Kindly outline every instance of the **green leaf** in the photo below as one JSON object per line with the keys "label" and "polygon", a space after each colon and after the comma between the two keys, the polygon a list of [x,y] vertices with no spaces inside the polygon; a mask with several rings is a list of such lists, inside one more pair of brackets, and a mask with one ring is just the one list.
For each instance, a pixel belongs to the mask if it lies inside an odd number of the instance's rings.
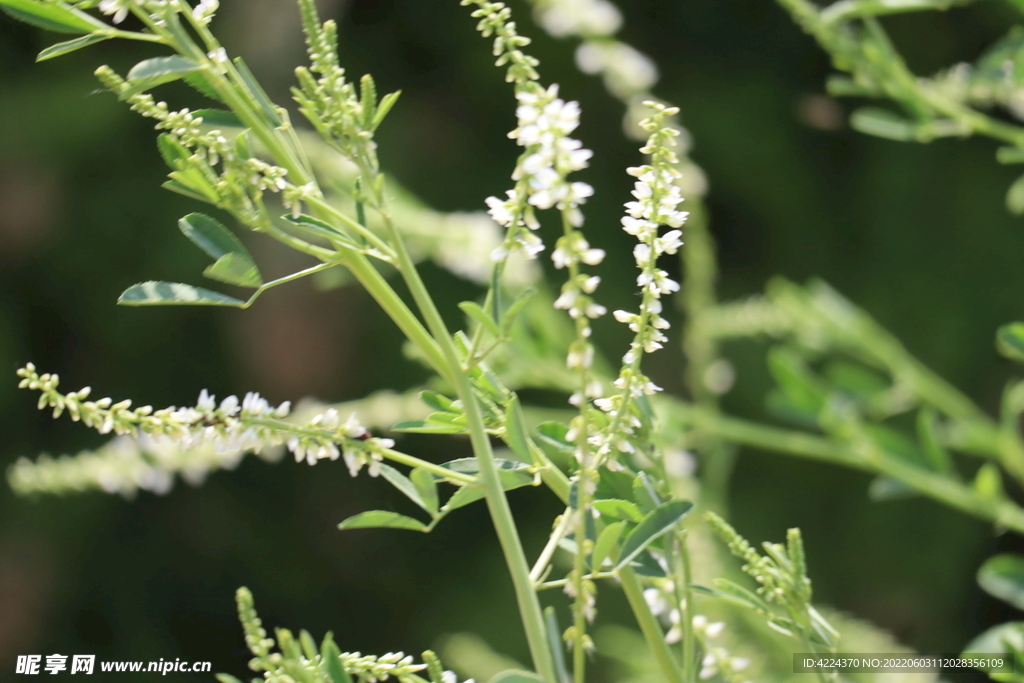
{"label": "green leaf", "polygon": [[853,129],[863,133],[897,141],[915,141],[918,137],[917,125],[913,122],[887,110],[874,107],[863,107],[854,111],[850,117],[850,124]]}
{"label": "green leaf", "polygon": [[393,425],[389,431],[395,432],[410,433],[449,434],[461,434],[467,431],[466,427],[455,425],[446,425],[431,423],[421,420],[405,420]]}
{"label": "green leaf", "polygon": [[419,490],[415,484],[408,478],[396,469],[384,463],[380,463],[380,471],[384,478],[413,502],[430,514],[432,511],[420,494]]}
{"label": "green leaf", "polygon": [[629,501],[618,499],[605,499],[594,501],[594,508],[598,510],[603,515],[634,523],[642,521],[644,516],[639,507],[635,504]]}
{"label": "green leaf", "polygon": [[223,673],[218,673],[215,677],[219,683],[242,683],[239,679],[229,674]]}
{"label": "green leaf", "polygon": [[210,197],[206,195],[201,191],[193,188],[177,180],[170,180],[162,184],[163,188],[179,194],[189,198],[208,203],[213,203],[217,201],[217,197]]}
{"label": "green leaf", "polygon": [[651,543],[670,530],[689,513],[694,505],[688,501],[672,501],[662,504],[650,512],[630,534],[625,540],[615,569],[620,569],[625,566]]}
{"label": "green leaf", "polygon": [[203,273],[206,277],[230,284],[254,288],[260,287],[263,283],[259,269],[247,254],[241,254],[237,252],[232,252],[221,257],[213,264],[205,269]]}
{"label": "green leaf", "polygon": [[220,109],[200,109],[192,112],[193,116],[203,118],[203,125],[218,128],[247,128],[241,120],[234,112]]}
{"label": "green leaf", "polygon": [[536,293],[536,289],[528,288],[519,295],[508,308],[501,317],[501,326],[502,337],[507,337],[518,316]]}
{"label": "green leaf", "polygon": [[181,283],[158,281],[150,281],[134,285],[123,292],[118,300],[118,304],[132,306],[155,305],[196,305],[229,306],[240,307],[246,305],[243,301],[209,290]]}
{"label": "green leaf", "polygon": [[769,370],[781,390],[797,409],[816,414],[823,406],[828,394],[827,390],[822,383],[813,373],[799,354],[790,348],[778,346],[770,350],[767,357]]}
{"label": "green leaf", "polygon": [[234,58],[234,63],[246,87],[259,104],[267,118],[275,128],[283,125],[275,106],[272,101],[260,85],[244,61],[241,57]]}
{"label": "green leaf", "polygon": [[1009,188],[1005,199],[1007,208],[1010,212],[1016,215],[1024,214],[1024,176],[1020,176]]}
{"label": "green leaf", "polygon": [[1020,609],[1024,609],[1024,556],[1006,553],[994,556],[985,561],[978,571],[977,580],[982,589],[991,595],[1004,601]]}
{"label": "green leaf", "polygon": [[987,630],[972,640],[964,649],[964,653],[1010,653],[1024,651],[1024,621],[1002,623]]}
{"label": "green leaf", "polygon": [[176,55],[161,57],[151,58],[138,63],[128,73],[127,80],[130,87],[119,96],[122,100],[136,94],[144,92],[162,84],[178,80],[200,69],[201,65],[191,60]]}
{"label": "green leaf", "polygon": [[992,463],[986,463],[979,468],[973,483],[973,488],[977,496],[985,500],[995,500],[1004,496],[1003,492],[1002,479],[999,468]]}
{"label": "green leaf", "polygon": [[382,97],[377,107],[374,119],[371,126],[371,130],[376,130],[383,121],[386,116],[397,101],[401,94],[400,90]]}
{"label": "green leaf", "polygon": [[1024,363],[1024,323],[1020,322],[1015,322],[1000,327],[997,332],[996,339],[996,346],[999,353],[1005,357],[1015,361]]}
{"label": "green leaf", "polygon": [[437,411],[455,414],[462,414],[462,410],[454,406],[454,402],[450,399],[437,392],[425,390],[419,393],[420,400],[429,407]]}
{"label": "green leaf", "polygon": [[201,72],[196,71],[185,75],[182,80],[188,85],[201,94],[216,101],[223,102],[223,99],[220,94],[213,86],[205,75]]}
{"label": "green leaf", "polygon": [[549,606],[544,609],[545,629],[549,646],[552,651],[556,673],[559,683],[572,683],[572,678],[566,665],[564,645],[561,636],[562,632],[558,624],[554,606]]}
{"label": "green leaf", "polygon": [[727,579],[717,578],[712,580],[716,588],[690,584],[687,587],[696,592],[741,606],[763,614],[771,612],[765,601],[755,593]]}
{"label": "green leaf", "polygon": [[939,436],[939,428],[938,417],[935,411],[927,406],[918,411],[917,422],[917,431],[922,450],[928,463],[934,471],[955,476],[956,471],[950,454],[943,444]]}
{"label": "green leaf", "polygon": [[620,521],[608,525],[599,535],[592,551],[591,565],[594,571],[600,571],[605,559],[610,558],[614,564],[616,557],[615,550],[617,546],[619,539],[625,527],[625,522]]}
{"label": "green leaf", "polygon": [[[522,487],[533,483],[533,476],[526,465],[517,462],[496,458],[495,462],[503,489],[507,491]],[[482,484],[463,486],[448,500],[443,509],[446,513],[484,498],[486,493]],[[444,463],[444,467],[466,474],[479,475],[478,464],[476,458],[467,458]]]}
{"label": "green leaf", "polygon": [[341,662],[341,653],[333,638],[333,634],[328,632],[325,636],[320,649],[324,665],[325,671],[333,683],[352,683],[351,677],[344,668]]}
{"label": "green leaf", "polygon": [[296,216],[285,214],[282,219],[330,241],[356,251],[364,251],[367,245],[361,244],[331,225],[314,217],[303,214]]}
{"label": "green leaf", "polygon": [[533,459],[530,451],[525,419],[518,397],[514,394],[508,405],[506,413],[506,428],[505,439],[513,453],[520,461],[532,465]]}
{"label": "green leaf", "polygon": [[849,19],[926,10],[945,10],[955,5],[967,4],[973,0],[840,0],[821,12],[821,18],[823,22],[828,23]]}
{"label": "green leaf", "polygon": [[387,528],[423,531],[427,530],[426,525],[415,519],[396,513],[388,511],[375,510],[361,513],[347,519],[339,524],[338,528],[342,530],[353,529],[378,528]]}
{"label": "green leaf", "polygon": [[645,514],[652,511],[661,504],[660,499],[647,478],[645,473],[640,472],[632,482],[632,497],[636,502],[639,507]]}
{"label": "green leaf", "polygon": [[433,515],[437,513],[439,508],[439,501],[435,475],[423,468],[417,467],[411,471],[409,477],[419,493],[422,500],[426,506],[427,511]]}
{"label": "green leaf", "polygon": [[722,578],[717,578],[712,580],[714,586],[718,593],[718,597],[734,603],[762,613],[770,613],[771,611],[767,603],[758,595],[754,592],[730,580]]}
{"label": "green leaf", "polygon": [[203,272],[208,277],[232,284],[250,287],[260,287],[263,283],[260,272],[242,243],[223,225],[211,217],[201,213],[193,213],[179,220],[179,227],[183,234],[210,256],[217,261]]}
{"label": "green leaf", "polygon": [[497,324],[493,319],[481,306],[474,302],[469,301],[465,301],[458,304],[459,308],[469,317],[473,319],[485,329],[493,336],[497,338],[501,338],[501,333]]}
{"label": "green leaf", "polygon": [[82,48],[107,40],[112,37],[111,35],[97,34],[90,34],[67,41],[55,44],[45,49],[39,53],[36,60],[38,62],[44,61],[70,53]]}
{"label": "green leaf", "polygon": [[531,672],[516,670],[507,670],[497,674],[491,679],[490,683],[544,683],[542,678]]}
{"label": "green leaf", "polygon": [[6,13],[16,19],[51,31],[65,33],[92,33],[98,30],[109,32],[113,30],[110,26],[81,11],[74,8],[63,2],[41,2],[37,0],[0,0],[0,8]]}

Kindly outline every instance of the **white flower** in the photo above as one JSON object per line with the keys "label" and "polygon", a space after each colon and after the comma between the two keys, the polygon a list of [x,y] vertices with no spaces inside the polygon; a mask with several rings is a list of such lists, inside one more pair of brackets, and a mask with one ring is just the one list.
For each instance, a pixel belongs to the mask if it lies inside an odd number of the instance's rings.
{"label": "white flower", "polygon": [[98,7],[101,12],[106,15],[113,15],[113,22],[116,24],[123,22],[128,15],[132,4],[132,0],[102,0]]}

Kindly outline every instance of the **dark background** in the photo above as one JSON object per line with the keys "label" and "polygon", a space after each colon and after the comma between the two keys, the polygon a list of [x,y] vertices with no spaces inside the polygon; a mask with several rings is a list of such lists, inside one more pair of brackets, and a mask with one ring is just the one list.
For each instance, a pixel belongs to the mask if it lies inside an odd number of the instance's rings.
{"label": "dark background", "polygon": [[[36,66],[33,55],[58,38],[0,17],[0,466],[41,452],[68,453],[101,444],[105,438],[35,410],[35,397],[16,391],[15,369],[28,361],[61,374],[65,386],[157,405],[188,404],[203,386],[220,396],[257,389],[276,402],[311,395],[330,401],[356,398],[376,388],[408,389],[424,379],[421,370],[401,360],[397,333],[360,291],[315,292],[306,281],[273,291],[249,311],[118,308],[113,303],[126,286],[145,279],[198,280],[204,261],[175,228],[176,218],[200,207],[158,188],[165,175],[150,125],[97,89],[91,70],[107,62],[123,73],[150,51],[113,41]],[[656,94],[679,105],[696,142],[694,157],[709,174],[712,229],[720,245],[724,298],[754,293],[775,273],[797,280],[820,275],[894,331],[912,351],[991,411],[1013,370],[992,351],[995,326],[1024,315],[1024,223],[1004,210],[1003,195],[1015,172],[994,162],[994,144],[980,139],[915,145],[873,139],[804,114],[831,69],[820,49],[770,0],[633,0],[620,4],[627,18],[623,38],[656,59],[664,75]],[[267,624],[333,631],[344,650],[420,652],[446,632],[476,630],[509,655],[525,660],[509,582],[483,509],[454,516],[429,537],[393,531],[337,533],[336,522],[361,509],[404,505],[383,483],[349,478],[340,464],[300,465],[246,460],[236,472],[215,472],[201,489],[180,484],[165,498],[142,493],[134,502],[98,494],[22,501],[0,485],[0,679],[8,679],[17,653],[97,653],[100,659],[212,659],[215,669],[242,675],[246,658],[231,599],[238,584],[251,587]],[[996,537],[988,526],[927,501],[872,504],[866,497],[867,475],[767,454],[742,452],[731,491],[733,520],[752,540],[781,539],[789,525],[804,528],[817,600],[889,628],[907,646],[954,653],[987,625],[1016,615],[980,593],[972,575],[994,550],[1020,548],[1020,539]],[[439,210],[481,210],[484,197],[506,190],[516,148],[504,135],[513,125],[511,94],[467,12],[453,0],[342,0],[325,9],[340,20],[342,58],[354,78],[370,70],[382,92],[401,88],[404,96],[380,134],[383,165],[407,187]],[[572,65],[573,43],[552,40],[531,22],[525,3],[512,1],[522,31],[534,37],[544,79],[584,106],[579,137],[597,153],[592,168],[580,175],[599,191],[586,212],[592,241],[614,252],[602,274],[609,283],[631,259],[617,221],[630,184],[621,169],[637,162],[636,145],[618,135],[623,107]],[[279,102],[286,101],[292,68],[302,57],[295,9],[289,0],[225,0],[216,27],[232,52],[243,54]],[[1015,20],[1000,3],[990,0],[965,9],[886,21],[913,68],[923,74],[976,55]],[[763,347],[739,344],[729,350],[742,379],[728,404],[742,415],[763,418]],[[512,494],[530,553],[542,544],[555,505],[540,491]],[[472,286],[429,267],[424,272],[446,307],[477,294]],[[405,445],[426,457],[448,458],[466,450],[460,442],[416,440]],[[268,271],[288,269],[290,255],[257,240],[247,240]],[[666,354],[655,380],[679,388],[679,354]],[[165,96],[194,106],[194,95],[171,86]],[[616,287],[600,293],[614,305]]]}

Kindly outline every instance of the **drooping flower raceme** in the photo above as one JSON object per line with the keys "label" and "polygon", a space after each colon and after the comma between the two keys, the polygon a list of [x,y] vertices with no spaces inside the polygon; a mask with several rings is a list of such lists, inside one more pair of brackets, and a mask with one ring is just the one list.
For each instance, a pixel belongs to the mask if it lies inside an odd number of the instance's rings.
{"label": "drooping flower raceme", "polygon": [[129,435],[137,438],[143,435],[176,445],[184,451],[210,445],[225,458],[249,451],[257,452],[285,444],[299,462],[304,460],[312,465],[321,459],[335,460],[343,455],[352,477],[366,464],[372,477],[378,474],[384,451],[395,445],[391,439],[372,437],[352,414],[344,423],[334,408],[317,415],[302,426],[282,421],[290,413],[290,401],[274,407],[256,393],[249,393],[241,401],[235,396],[229,396],[218,404],[213,396],[203,389],[195,406],[154,410],[150,405],[132,409],[130,399],[116,403],[108,398],[89,402],[90,388],[66,394],[58,392],[59,377],[48,373],[39,376],[33,364],[18,371],[21,387],[40,391],[39,408],[51,407],[55,418],[66,411],[74,421],[79,421],[103,434]]}

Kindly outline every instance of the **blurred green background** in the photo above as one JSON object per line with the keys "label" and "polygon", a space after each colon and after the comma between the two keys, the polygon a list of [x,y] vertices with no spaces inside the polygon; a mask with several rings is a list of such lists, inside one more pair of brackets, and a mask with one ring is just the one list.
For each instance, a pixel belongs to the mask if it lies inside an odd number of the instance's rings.
{"label": "blurred green background", "polygon": [[[41,452],[70,453],[102,443],[103,437],[36,411],[34,397],[17,391],[14,370],[28,361],[60,374],[68,389],[89,384],[98,393],[156,405],[190,403],[204,386],[220,396],[257,389],[275,402],[310,395],[329,401],[357,398],[376,388],[406,389],[423,381],[421,369],[401,360],[398,334],[360,291],[316,292],[306,281],[272,291],[249,311],[119,308],[113,304],[124,287],[149,278],[199,282],[203,258],[177,231],[175,220],[198,206],[158,188],[165,175],[150,125],[97,89],[91,73],[102,62],[123,71],[151,53],[136,45],[110,43],[36,66],[33,55],[58,38],[0,17],[0,466]],[[656,94],[679,105],[696,142],[694,157],[709,174],[712,229],[720,247],[724,298],[755,293],[771,275],[824,278],[900,336],[911,350],[991,411],[1013,370],[992,351],[995,326],[1024,316],[1024,224],[1004,210],[1003,197],[1014,171],[997,165],[987,141],[945,141],[924,146],[867,138],[842,125],[850,105],[816,97],[829,70],[827,58],[771,0],[629,0],[623,38],[656,59],[664,75]],[[102,659],[213,660],[214,669],[243,675],[246,656],[231,597],[238,584],[251,587],[267,624],[334,632],[343,650],[420,652],[444,633],[475,630],[508,655],[526,660],[510,585],[484,511],[455,515],[429,537],[395,531],[337,533],[336,523],[358,510],[403,505],[394,491],[367,476],[352,481],[340,464],[300,465],[246,460],[236,472],[215,472],[201,489],[180,484],[164,498],[142,493],[134,502],[97,494],[21,501],[0,485],[0,679],[9,680],[17,653],[95,653]],[[789,525],[804,528],[818,601],[882,625],[908,646],[932,652],[954,652],[986,626],[1015,616],[1010,608],[982,596],[972,578],[980,561],[996,550],[1024,550],[1024,543],[928,501],[868,502],[868,475],[744,450],[731,490],[733,521],[752,540],[780,539]],[[484,197],[506,190],[516,148],[504,135],[514,124],[510,92],[466,10],[454,0],[333,0],[322,7],[340,21],[342,58],[353,76],[372,71],[382,92],[401,88],[405,94],[380,135],[383,165],[409,189],[439,210],[481,210]],[[615,252],[602,273],[606,282],[627,277],[629,239],[617,227],[630,182],[621,169],[637,162],[636,145],[619,135],[623,107],[573,66],[574,44],[548,38],[531,22],[525,3],[512,0],[523,32],[534,37],[543,75],[583,105],[582,141],[597,152],[592,168],[580,175],[598,189],[587,211],[591,240]],[[292,0],[225,0],[216,26],[231,51],[244,55],[279,103],[286,101],[292,70],[303,54]],[[1001,4],[991,0],[964,9],[885,22],[920,74],[975,56],[1013,21]],[[728,348],[741,379],[726,404],[738,414],[764,419],[763,347],[740,345]],[[530,553],[543,545],[554,499],[532,489],[511,495]],[[424,272],[447,306],[477,293],[471,285],[428,266]],[[406,446],[440,460],[464,454],[464,443],[410,439]],[[249,240],[258,260],[284,273],[293,256],[260,240]],[[681,354],[663,357],[654,379],[671,390],[680,388]],[[194,107],[196,96],[170,86],[164,96]],[[600,614],[606,622],[625,619],[614,600]]]}

